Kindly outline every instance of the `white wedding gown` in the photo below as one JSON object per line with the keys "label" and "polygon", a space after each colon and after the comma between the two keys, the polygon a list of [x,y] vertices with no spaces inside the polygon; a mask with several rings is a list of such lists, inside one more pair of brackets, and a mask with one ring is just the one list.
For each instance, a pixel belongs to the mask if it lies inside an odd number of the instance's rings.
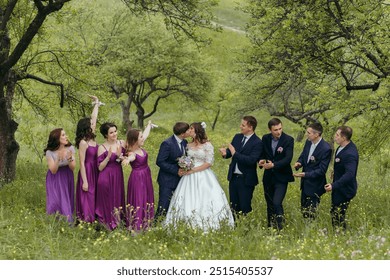
{"label": "white wedding gown", "polygon": [[[220,228],[221,224],[225,223],[230,226],[234,226],[233,216],[225,194],[218,181],[213,171],[209,167],[208,169],[183,176],[180,181],[172,197],[164,225],[171,225],[175,226],[184,222],[188,224],[193,228],[200,228],[206,231]],[[195,167],[199,166],[206,162],[213,164],[214,158],[214,148],[209,141],[196,148],[188,147],[187,155],[193,158]]]}

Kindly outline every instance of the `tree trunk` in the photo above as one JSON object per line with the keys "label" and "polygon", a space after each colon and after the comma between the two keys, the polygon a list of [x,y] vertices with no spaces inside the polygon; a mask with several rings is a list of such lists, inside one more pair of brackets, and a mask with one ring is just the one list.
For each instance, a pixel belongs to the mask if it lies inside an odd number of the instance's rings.
{"label": "tree trunk", "polygon": [[212,131],[214,131],[216,126],[216,124],[218,120],[220,114],[221,108],[222,107],[218,106],[218,110],[214,119],[212,126]]}
{"label": "tree trunk", "polygon": [[[16,161],[19,149],[19,145],[15,138],[15,133],[19,124],[12,120],[7,100],[11,93],[12,96],[15,88],[15,83],[9,80],[7,86],[7,96],[4,91],[5,87],[5,83],[3,78],[0,82],[0,149],[0,180],[3,181],[8,182],[12,181],[15,177],[16,173]],[[1,181],[0,184],[1,187]]]}
{"label": "tree trunk", "polygon": [[127,131],[127,130],[131,129],[133,125],[134,121],[132,120],[130,120],[130,106],[126,106],[128,105],[124,103],[121,103],[122,111],[122,128],[125,134]]}
{"label": "tree trunk", "polygon": [[139,129],[144,129],[145,112],[143,108],[141,107],[137,107],[136,116],[137,114],[137,124]]}

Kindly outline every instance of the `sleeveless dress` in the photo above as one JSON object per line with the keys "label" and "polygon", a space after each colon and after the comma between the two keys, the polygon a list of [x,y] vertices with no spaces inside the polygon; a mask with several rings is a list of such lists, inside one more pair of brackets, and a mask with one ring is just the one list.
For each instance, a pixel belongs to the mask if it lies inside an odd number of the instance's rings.
{"label": "sleeveless dress", "polygon": [[[95,211],[98,221],[106,226],[109,230],[113,230],[120,224],[123,219],[123,214],[125,207],[124,178],[121,163],[116,161],[117,157],[113,152],[105,168],[99,172],[97,184],[96,205],[96,209]],[[97,166],[107,157],[108,151],[104,145],[102,146],[107,150],[97,158]],[[126,149],[122,148],[122,153],[124,153]]]}
{"label": "sleeveless dress", "polygon": [[151,171],[148,165],[148,155],[146,151],[142,149],[143,155],[136,154],[136,157],[134,161],[130,163],[132,168],[128,181],[127,200],[126,210],[127,214],[127,225],[129,229],[138,230],[144,230],[149,227],[154,217],[154,191],[152,181]]}
{"label": "sleeveless dress", "polygon": [[86,193],[82,188],[83,184],[83,180],[81,176],[81,172],[79,170],[77,183],[76,188],[76,215],[78,219],[87,222],[95,222],[95,211],[96,191],[96,187],[98,179],[99,170],[98,169],[97,158],[98,146],[91,146],[88,144],[85,157],[85,166],[86,176],[88,183],[88,190]]}
{"label": "sleeveless dress", "polygon": [[[64,160],[60,161],[58,170],[54,175],[49,169],[46,176],[46,211],[48,215],[58,213],[66,217],[69,223],[73,223],[74,201],[74,176],[73,171],[69,167],[68,162],[65,158]],[[46,153],[46,158],[52,157],[51,158],[56,161],[57,159],[57,153],[53,151],[47,150]],[[73,146],[67,148],[74,156],[75,150]]]}
{"label": "sleeveless dress", "polygon": [[[210,230],[217,230],[223,222],[232,227],[234,226],[234,219],[228,202],[226,196],[217,179],[213,171],[209,168],[202,171],[183,176],[180,181],[174,193],[169,207],[164,225],[171,225],[175,226],[182,222],[186,223],[193,228],[199,228],[206,232]],[[193,158],[195,168],[206,162],[212,164],[214,160],[214,148],[209,141],[196,148],[187,146],[188,150],[187,155]]]}

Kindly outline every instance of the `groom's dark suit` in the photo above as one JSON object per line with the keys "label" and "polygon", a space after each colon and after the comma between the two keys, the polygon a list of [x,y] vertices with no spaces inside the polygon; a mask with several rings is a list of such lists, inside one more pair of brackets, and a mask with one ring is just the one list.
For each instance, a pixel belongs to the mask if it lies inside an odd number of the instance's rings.
{"label": "groom's dark suit", "polygon": [[[252,209],[251,204],[254,188],[258,183],[257,168],[257,164],[262,152],[263,147],[261,139],[254,133],[247,141],[243,147],[242,142],[244,135],[240,133],[235,135],[231,143],[236,150],[236,151],[233,157],[229,149],[226,149],[226,158],[232,158],[228,171],[229,189],[230,202],[232,207],[235,212],[241,212],[244,214],[251,212]],[[242,175],[235,174],[236,164],[242,173]]]}
{"label": "groom's dark suit", "polygon": [[307,139],[303,150],[297,161],[301,163],[305,176],[301,178],[301,205],[304,212],[304,217],[314,218],[316,209],[320,201],[321,195],[325,193],[324,187],[326,183],[326,174],[331,158],[331,154],[332,150],[329,144],[323,139],[321,139],[308,161],[310,149],[312,142]]}
{"label": "groom's dark suit", "polygon": [[265,169],[263,177],[264,194],[267,205],[267,216],[268,226],[276,225],[278,229],[282,228],[284,220],[284,211],[282,203],[287,191],[288,182],[294,181],[294,178],[292,174],[291,163],[293,157],[294,143],[294,138],[284,133],[281,134],[274,153],[272,149],[272,140],[273,136],[270,132],[262,137],[263,147],[263,153],[261,159],[273,161],[274,167],[271,169]]}
{"label": "groom's dark suit", "polygon": [[[161,215],[165,214],[169,207],[171,197],[177,186],[180,180],[180,176],[178,174],[179,169],[178,162],[178,158],[183,155],[183,151],[181,151],[177,140],[173,134],[172,136],[165,140],[161,143],[158,155],[156,161],[157,166],[160,168],[157,179],[159,186],[159,198],[158,207],[156,213],[156,218]],[[184,150],[187,146],[187,142],[184,138],[183,143]]]}

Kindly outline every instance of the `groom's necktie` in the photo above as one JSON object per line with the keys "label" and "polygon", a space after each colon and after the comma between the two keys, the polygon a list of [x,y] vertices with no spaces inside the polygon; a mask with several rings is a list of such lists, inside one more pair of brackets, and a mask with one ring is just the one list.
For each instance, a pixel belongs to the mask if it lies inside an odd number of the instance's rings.
{"label": "groom's necktie", "polygon": [[181,141],[180,144],[180,149],[182,154],[184,155],[185,148],[184,145],[184,141]]}
{"label": "groom's necktie", "polygon": [[241,142],[241,148],[245,145],[247,138],[248,137],[244,136]]}

